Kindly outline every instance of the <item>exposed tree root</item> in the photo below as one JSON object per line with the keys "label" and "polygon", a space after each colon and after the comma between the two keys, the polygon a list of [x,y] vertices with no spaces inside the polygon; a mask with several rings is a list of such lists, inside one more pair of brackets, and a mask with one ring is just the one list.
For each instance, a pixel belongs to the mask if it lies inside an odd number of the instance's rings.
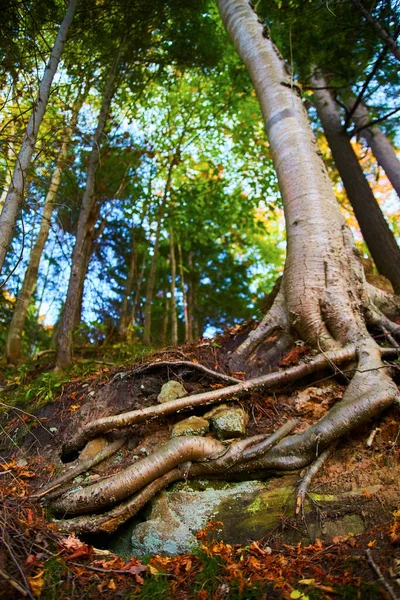
{"label": "exposed tree root", "polygon": [[[219,450],[222,454],[216,458],[210,457],[207,463],[201,462],[194,465],[186,461],[165,473],[147,485],[138,493],[105,514],[84,516],[65,520],[56,521],[57,528],[66,532],[94,532],[98,533],[105,532],[110,533],[116,530],[120,525],[133,516],[158,492],[174,481],[191,476],[225,474],[233,470],[236,464],[258,457],[271,448],[292,431],[297,424],[297,420],[290,420],[270,436],[260,435],[236,442],[226,448],[221,444]],[[201,444],[201,438],[181,438],[182,450],[197,443]],[[170,452],[171,442],[149,457],[153,461],[157,461],[161,453],[163,457],[166,452]],[[130,482],[130,491],[136,486],[135,474],[131,472],[125,474],[127,478],[131,477]],[[57,504],[52,506],[57,510]],[[185,440],[190,440],[188,445]],[[189,457],[186,453],[184,458]]]}
{"label": "exposed tree root", "polygon": [[108,432],[143,422],[156,417],[177,413],[181,411],[216,403],[226,400],[241,397],[256,389],[269,389],[284,386],[306,376],[328,367],[333,367],[341,365],[354,359],[356,355],[356,345],[350,345],[345,348],[331,351],[318,355],[307,362],[246,381],[228,387],[186,397],[141,409],[92,421],[76,432],[65,444],[63,450],[66,454],[78,450],[90,439],[104,434]]}
{"label": "exposed tree root", "polygon": [[208,368],[201,364],[183,360],[181,361],[162,361],[154,362],[142,365],[132,371],[131,376],[144,373],[155,369],[164,368],[176,369],[182,367],[187,367],[193,370],[198,371],[208,376],[219,380],[229,384],[233,384],[240,383],[241,380]]}
{"label": "exposed tree root", "polygon": [[167,473],[153,481],[137,494],[123,502],[113,509],[103,514],[82,516],[69,519],[55,520],[54,523],[60,531],[68,533],[74,532],[79,533],[112,533],[125,522],[132,517],[149,501],[160,491],[166,487],[171,483],[180,479],[184,478],[185,466],[183,465],[171,470]]}
{"label": "exposed tree root", "polygon": [[117,439],[108,444],[99,452],[87,460],[77,460],[75,464],[70,465],[62,475],[56,479],[52,481],[51,486],[39,493],[34,495],[33,497],[41,498],[53,492],[50,497],[54,499],[63,493],[60,488],[72,479],[84,472],[89,471],[89,470],[114,454],[125,444],[126,438],[120,435]]}
{"label": "exposed tree root", "polygon": [[157,451],[146,457],[136,462],[128,468],[103,482],[79,490],[65,495],[53,503],[52,507],[57,513],[72,514],[83,514],[93,512],[114,504],[126,498],[183,462],[205,460],[216,457],[226,452],[225,446],[220,442],[214,439],[189,436],[188,437],[174,438]]}
{"label": "exposed tree root", "polygon": [[308,488],[312,480],[331,454],[336,444],[333,444],[332,446],[323,451],[321,455],[317,459],[309,468],[307,472],[303,478],[298,488],[298,493],[296,503],[296,509],[295,511],[297,515],[302,508],[304,500],[306,496]]}

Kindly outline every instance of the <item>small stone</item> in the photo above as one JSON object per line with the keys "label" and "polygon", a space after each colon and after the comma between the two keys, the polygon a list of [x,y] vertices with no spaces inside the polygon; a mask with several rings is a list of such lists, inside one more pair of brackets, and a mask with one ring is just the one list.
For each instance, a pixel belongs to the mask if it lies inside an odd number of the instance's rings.
{"label": "small stone", "polygon": [[195,416],[193,416],[176,423],[173,427],[171,433],[171,437],[190,436],[202,436],[209,432],[209,421],[203,418]]}
{"label": "small stone", "polygon": [[28,461],[24,458],[18,458],[16,461],[16,465],[21,468],[22,467],[26,467],[28,465]]}
{"label": "small stone", "polygon": [[227,405],[222,405],[205,414],[203,418],[210,420],[212,427],[215,431],[219,439],[227,439],[244,436],[246,432],[246,426],[248,422],[248,415],[244,410],[238,407],[231,407]]}
{"label": "small stone", "polygon": [[158,402],[162,403],[178,399],[187,396],[187,392],[180,382],[173,380],[171,380],[162,386],[161,391],[157,398]]}
{"label": "small stone", "polygon": [[104,437],[100,437],[89,441],[84,448],[80,454],[80,460],[86,460],[91,458],[98,454],[104,448],[108,445],[108,440]]}

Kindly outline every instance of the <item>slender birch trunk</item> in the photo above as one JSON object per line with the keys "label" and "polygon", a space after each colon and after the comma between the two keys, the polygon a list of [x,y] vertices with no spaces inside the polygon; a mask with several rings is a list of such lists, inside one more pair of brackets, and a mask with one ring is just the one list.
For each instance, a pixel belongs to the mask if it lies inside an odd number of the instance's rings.
{"label": "slender birch trunk", "polygon": [[[361,102],[356,108],[352,116],[352,119],[357,129],[361,128],[359,135],[364,138],[370,148],[378,163],[383,169],[400,199],[400,163],[393,146],[378,125],[373,125],[366,127],[370,120],[367,107]],[[350,112],[355,104],[355,98],[351,97],[346,103],[346,106]]]}
{"label": "slender birch trunk", "polygon": [[188,315],[188,310],[187,293],[185,283],[185,279],[184,272],[182,250],[180,242],[178,245],[179,267],[181,287],[183,298],[184,326],[185,324],[185,341],[186,343],[190,341],[190,327]]}
{"label": "slender birch trunk", "polygon": [[172,328],[171,337],[171,341],[173,345],[178,345],[178,324],[176,308],[176,262],[175,253],[174,236],[173,229],[171,226],[170,233],[170,250],[171,272],[171,299],[170,303],[171,313],[171,324]]}
{"label": "slender birch trunk", "polygon": [[66,299],[60,323],[56,354],[56,370],[66,369],[72,363],[72,334],[77,305],[79,298],[79,289],[82,270],[84,266],[84,256],[83,251],[86,237],[88,233],[90,216],[95,202],[95,175],[100,159],[100,146],[113,95],[115,79],[117,74],[121,47],[112,64],[106,85],[88,165],[86,187],[83,195],[77,230],[76,239],[72,257],[71,271]]}
{"label": "slender birch trunk", "polygon": [[72,108],[72,116],[71,121],[64,133],[64,139],[58,156],[56,165],[45,201],[39,232],[31,252],[28,265],[19,296],[16,303],[8,333],[6,344],[6,355],[8,362],[15,364],[20,359],[22,334],[30,301],[36,285],[40,260],[48,237],[54,205],[61,182],[63,171],[64,171],[70,143],[77,124],[79,113],[91,86],[88,84],[76,100]]}
{"label": "slender birch trunk", "polygon": [[188,268],[189,272],[187,282],[188,289],[187,294],[187,302],[188,324],[188,342],[192,342],[194,338],[193,335],[193,306],[194,302],[193,289],[193,274],[192,270],[193,266],[192,256],[192,252],[188,252]]}
{"label": "slender birch trunk", "polygon": [[23,203],[26,178],[34,150],[40,125],[44,115],[49,97],[51,85],[57,69],[66,40],[69,28],[72,22],[78,0],[70,0],[67,10],[59,30],[47,65],[39,87],[39,93],[23,139],[16,163],[10,187],[0,217],[0,272],[1,272],[6,254],[12,239],[13,232],[19,211]]}
{"label": "slender birch trunk", "polygon": [[336,165],[368,248],[379,272],[390,280],[396,293],[400,293],[400,250],[366,179],[346,133],[342,126],[339,110],[327,86],[324,78],[320,75],[314,75],[311,80],[314,87],[314,95],[318,115],[321,122]]}

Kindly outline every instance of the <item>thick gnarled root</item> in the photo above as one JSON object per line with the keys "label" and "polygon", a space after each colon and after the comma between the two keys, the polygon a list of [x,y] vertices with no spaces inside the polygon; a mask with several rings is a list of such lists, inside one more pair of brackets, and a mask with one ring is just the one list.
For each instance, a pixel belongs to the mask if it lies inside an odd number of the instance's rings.
{"label": "thick gnarled root", "polygon": [[154,418],[178,413],[184,410],[192,410],[196,408],[242,397],[256,390],[267,390],[285,386],[307,376],[323,369],[342,365],[354,359],[356,355],[356,345],[350,345],[345,348],[331,351],[318,355],[314,358],[293,367],[271,373],[224,388],[194,395],[118,415],[98,419],[87,424],[64,444],[63,452],[67,454],[80,449],[89,439],[117,430],[147,421]]}

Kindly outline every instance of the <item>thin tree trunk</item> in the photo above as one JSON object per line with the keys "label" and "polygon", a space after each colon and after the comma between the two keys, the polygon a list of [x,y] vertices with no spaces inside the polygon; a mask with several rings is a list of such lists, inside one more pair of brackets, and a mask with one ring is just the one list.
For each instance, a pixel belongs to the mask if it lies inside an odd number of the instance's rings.
{"label": "thin tree trunk", "polygon": [[400,250],[363,173],[356,155],[342,126],[339,110],[327,86],[324,78],[320,75],[313,75],[312,81],[317,112],[330,147],[336,165],[357,219],[364,239],[379,272],[390,280],[396,293],[400,293]]}
{"label": "thin tree trunk", "polygon": [[169,320],[170,306],[171,305],[170,300],[167,296],[167,294],[165,290],[164,289],[163,297],[164,295],[165,302],[164,311],[161,330],[161,346],[164,347],[167,345],[167,337]]}
{"label": "thin tree trunk", "polygon": [[72,22],[78,0],[71,0],[59,30],[47,65],[39,87],[39,93],[23,139],[16,163],[11,183],[0,218],[0,272],[1,272],[6,254],[12,239],[13,232],[19,211],[23,203],[25,184],[29,167],[34,150],[40,125],[44,115],[49,97],[51,85],[58,66],[70,26]]}
{"label": "thin tree trunk", "polygon": [[4,181],[3,189],[2,193],[0,197],[0,215],[7,197],[8,191],[12,181],[12,172],[13,174],[12,166],[15,161],[15,154],[14,141],[15,129],[14,120],[12,120],[10,125],[11,131],[11,135],[9,140],[7,143],[7,159],[5,176]]}
{"label": "thin tree trunk", "polygon": [[178,324],[176,308],[176,264],[175,253],[174,238],[173,229],[171,226],[170,235],[170,249],[171,271],[171,300],[170,304],[171,310],[171,322],[172,328],[171,337],[171,341],[173,345],[178,345]]}
{"label": "thin tree trunk", "polygon": [[180,277],[183,300],[184,321],[185,329],[185,341],[186,343],[190,341],[190,327],[188,315],[188,309],[187,294],[185,284],[183,261],[181,244],[179,242],[178,246],[179,264]]}
{"label": "thin tree trunk", "polygon": [[158,212],[157,221],[156,237],[147,286],[145,306],[144,325],[143,340],[146,345],[150,345],[151,341],[151,308],[156,277],[157,265],[162,221],[166,203],[171,183],[172,174],[173,168],[176,163],[176,155],[175,153],[169,165],[167,178],[162,199],[161,200]]}
{"label": "thin tree trunk", "polygon": [[[368,110],[365,105],[361,102],[356,108],[352,117],[354,123],[357,129],[361,128],[359,135],[364,138],[375,157],[378,163],[383,169],[400,199],[400,163],[393,146],[378,125],[373,125],[369,127],[365,127],[370,121]],[[345,104],[350,112],[355,104],[355,98],[351,97]]]}
{"label": "thin tree trunk", "polygon": [[188,252],[188,268],[189,272],[188,277],[187,307],[188,317],[188,342],[192,342],[194,338],[193,335],[193,328],[194,306],[193,273],[193,269],[192,252]]}
{"label": "thin tree trunk", "polygon": [[89,222],[95,199],[94,193],[95,189],[95,175],[100,159],[100,144],[112,100],[114,84],[118,68],[121,46],[112,64],[107,81],[89,160],[86,185],[82,200],[81,211],[79,217],[76,239],[72,257],[71,271],[66,299],[62,315],[57,342],[56,359],[56,370],[66,369],[72,363],[72,342],[71,338],[79,295],[79,290],[82,270],[84,266],[84,257],[83,250],[89,226]]}
{"label": "thin tree trunk", "polygon": [[65,168],[65,165],[72,136],[76,127],[80,110],[89,91],[90,86],[88,83],[85,89],[76,100],[72,108],[72,116],[71,121],[64,134],[64,139],[58,156],[56,165],[45,201],[39,232],[37,238],[30,255],[29,262],[24,278],[21,290],[16,303],[8,333],[6,344],[6,356],[8,361],[15,364],[20,357],[21,351],[21,339],[25,321],[30,301],[36,285],[39,265],[43,250],[48,237],[54,205],[61,182],[62,175]]}
{"label": "thin tree trunk", "polygon": [[136,312],[139,305],[141,289],[144,276],[144,273],[146,265],[146,253],[144,253],[142,263],[139,274],[134,300],[132,308],[131,317],[131,326],[134,327],[136,323]]}
{"label": "thin tree trunk", "polygon": [[74,319],[73,332],[76,331],[81,323],[82,317],[84,293],[85,282],[91,259],[93,255],[98,247],[98,241],[104,231],[106,223],[106,219],[102,220],[99,226],[95,230],[95,225],[99,215],[101,204],[98,204],[95,208],[92,215],[89,228],[89,233],[86,238],[83,253],[84,260],[80,276],[79,289],[79,299],[77,305]]}
{"label": "thin tree trunk", "polygon": [[382,40],[383,40],[397,60],[400,60],[400,48],[395,40],[389,34],[379,21],[373,17],[371,13],[365,8],[360,0],[351,0],[353,4],[366,19],[370,24],[380,38]]}
{"label": "thin tree trunk", "polygon": [[129,270],[127,278],[122,302],[120,319],[119,324],[119,335],[123,338],[125,338],[127,332],[129,316],[128,315],[128,304],[130,295],[131,295],[134,277],[135,277],[137,260],[136,249],[135,230],[132,224],[132,239]]}

